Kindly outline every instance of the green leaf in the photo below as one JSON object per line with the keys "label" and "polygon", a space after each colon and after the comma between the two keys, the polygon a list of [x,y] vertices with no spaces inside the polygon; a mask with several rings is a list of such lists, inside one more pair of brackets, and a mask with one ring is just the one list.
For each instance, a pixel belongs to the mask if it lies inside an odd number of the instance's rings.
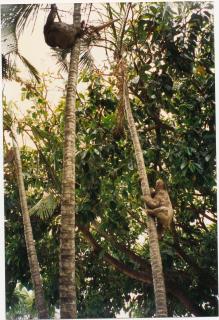
{"label": "green leaf", "polygon": [[188,166],[188,162],[183,162],[180,166],[181,171],[182,170],[187,166]]}

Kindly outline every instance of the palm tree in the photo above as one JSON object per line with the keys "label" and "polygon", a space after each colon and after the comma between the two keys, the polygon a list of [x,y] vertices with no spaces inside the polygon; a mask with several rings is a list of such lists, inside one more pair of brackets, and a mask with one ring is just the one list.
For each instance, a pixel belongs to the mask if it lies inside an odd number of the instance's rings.
{"label": "palm tree", "polygon": [[[75,275],[75,125],[76,121],[75,116],[75,100],[80,49],[80,39],[78,39],[72,49],[71,53],[66,101],[65,120],[65,134],[62,183],[61,227],[60,250],[60,300],[61,318],[76,318],[76,298]],[[142,191],[143,195],[150,195],[149,186],[144,163],[143,155],[133,117],[130,106],[127,81],[126,77],[125,64],[123,60],[123,46],[122,44],[125,31],[125,27],[130,6],[129,4],[125,20],[117,36],[113,23],[112,26],[116,45],[117,73],[118,85],[121,102],[125,109],[128,121],[129,128],[133,142],[139,174],[141,181]],[[156,306],[156,316],[167,316],[166,299],[165,289],[162,269],[162,265],[159,248],[155,224],[153,219],[148,216],[148,228],[152,268]],[[74,4],[74,22],[75,26],[79,26],[80,22],[80,4]],[[110,19],[112,19],[112,13],[108,5]]]}
{"label": "palm tree", "polygon": [[48,312],[44,296],[42,281],[40,274],[40,270],[37,255],[33,237],[32,228],[28,208],[26,195],[23,176],[22,169],[22,165],[19,148],[14,128],[12,125],[11,131],[12,135],[13,149],[14,157],[14,161],[16,169],[17,180],[19,192],[21,208],[22,212],[25,238],[28,258],[33,285],[35,294],[36,304],[39,319],[44,319],[48,318]]}
{"label": "palm tree", "polygon": [[[119,93],[120,103],[120,109],[122,105],[125,110],[129,129],[134,148],[138,171],[141,183],[141,187],[143,196],[150,195],[150,190],[147,176],[144,161],[143,154],[138,135],[130,104],[125,61],[123,58],[124,49],[123,48],[123,39],[125,32],[125,28],[131,5],[129,4],[121,27],[117,36],[115,27],[113,31],[116,42],[116,54],[115,54],[117,65],[116,64],[115,74],[117,78],[117,85]],[[146,214],[149,240],[149,244],[151,263],[153,280],[156,309],[156,317],[166,317],[167,315],[166,293],[163,273],[162,262],[159,247],[157,232],[154,220],[153,218]],[[112,11],[110,5],[107,6],[110,18],[112,18]],[[147,213],[147,209],[145,205],[145,210]]]}
{"label": "palm tree", "polygon": [[[75,103],[77,79],[80,49],[80,42],[79,38],[72,49],[68,77],[68,83],[66,100],[65,121],[65,133],[64,150],[63,169],[62,190],[61,219],[60,252],[60,306],[61,318],[76,318],[76,299],[75,276],[75,121]],[[4,64],[3,67],[5,78],[11,78],[9,71],[13,70],[9,59],[12,54],[16,54],[25,64],[37,79],[39,80],[37,72],[33,66],[21,55],[18,49],[18,40],[17,35],[21,32],[24,27],[28,17],[31,13],[35,14],[40,5],[6,5],[2,7],[2,31],[3,29],[2,43],[4,47],[2,59]],[[32,275],[36,289],[36,294],[37,306],[43,306],[43,299],[38,299],[39,287],[41,279],[39,278],[35,281],[35,275],[39,275],[35,264],[37,261],[35,252],[31,245],[33,245],[32,232],[30,221],[26,228],[28,221],[27,216],[28,212],[22,175],[20,158],[15,140],[14,141],[15,154],[19,175],[18,174],[22,207],[24,213],[25,235],[27,243],[28,257],[30,262],[31,270],[34,268],[34,276]],[[74,4],[74,23],[76,27],[80,27],[80,4]],[[47,311],[39,312],[39,317],[48,318]]]}
{"label": "palm tree", "polygon": [[[70,63],[68,77],[68,82],[66,100],[65,119],[64,142],[63,170],[62,183],[61,220],[60,247],[60,283],[59,287],[60,301],[60,310],[61,318],[76,318],[76,296],[75,273],[75,144],[76,124],[75,111],[76,93],[78,70],[80,50],[80,39],[77,40],[71,51]],[[80,22],[81,18],[80,11],[80,4],[74,4],[74,23],[75,27],[80,27]]]}
{"label": "palm tree", "polygon": [[[159,247],[157,232],[155,224],[154,219],[147,214],[147,222],[149,241],[149,245],[151,262],[153,281],[155,298],[156,310],[156,317],[166,317],[167,315],[166,291],[164,282],[162,262]],[[134,148],[138,171],[141,183],[141,188],[143,196],[150,195],[150,190],[144,162],[143,154],[134,120],[130,106],[129,95],[126,77],[123,77],[123,99],[129,128]],[[145,206],[146,211],[147,213],[147,209]]]}

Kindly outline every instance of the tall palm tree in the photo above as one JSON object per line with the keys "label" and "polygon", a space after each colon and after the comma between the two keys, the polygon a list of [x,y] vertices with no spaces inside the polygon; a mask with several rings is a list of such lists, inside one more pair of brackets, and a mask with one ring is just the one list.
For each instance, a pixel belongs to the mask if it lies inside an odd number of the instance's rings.
{"label": "tall palm tree", "polygon": [[[167,312],[166,293],[164,280],[162,263],[159,246],[157,232],[155,224],[154,219],[147,214],[147,222],[149,241],[149,245],[151,262],[153,281],[155,298],[156,310],[156,317],[167,317]],[[138,134],[130,105],[129,95],[127,81],[125,76],[123,82],[123,99],[129,128],[134,148],[138,171],[141,183],[141,188],[143,196],[150,195],[150,190],[147,176],[144,161],[143,154],[139,139]],[[145,210],[147,213],[147,209],[145,206]]]}
{"label": "tall palm tree", "polygon": [[[123,39],[125,32],[125,28],[131,5],[129,3],[125,15],[124,20],[119,31],[116,36],[116,30],[114,27],[113,31],[116,42],[116,48],[115,55],[117,64],[116,67],[115,74],[117,78],[117,84],[120,100],[120,109],[122,105],[125,110],[129,129],[134,148],[138,171],[141,183],[141,187],[143,196],[150,195],[150,190],[145,167],[143,154],[135,123],[130,104],[125,61],[123,57],[124,52],[123,45]],[[167,315],[166,293],[164,280],[162,263],[159,246],[156,226],[153,218],[146,214],[149,240],[149,244],[151,263],[153,280],[156,309],[156,317],[166,317]],[[108,4],[108,12],[111,19],[112,17],[112,10]],[[147,212],[146,204],[145,206],[145,211]]]}
{"label": "tall palm tree", "polygon": [[[60,283],[59,287],[60,301],[60,310],[61,318],[76,318],[77,313],[76,310],[76,296],[75,273],[75,146],[76,124],[75,112],[76,94],[80,48],[80,40],[78,38],[71,51],[70,64],[69,68],[66,100],[65,119],[64,142],[63,170],[62,181],[61,222],[60,245]],[[74,23],[75,27],[79,27],[81,18],[80,11],[80,4],[74,4]]]}
{"label": "tall palm tree", "polygon": [[35,294],[36,306],[38,314],[39,319],[44,319],[48,318],[48,312],[44,296],[42,281],[40,274],[40,270],[37,255],[33,237],[32,228],[28,208],[26,195],[23,176],[22,169],[22,165],[19,148],[14,127],[11,128],[13,147],[14,157],[14,161],[16,169],[17,180],[19,192],[21,208],[22,212],[24,229],[24,232],[28,258],[33,285]]}
{"label": "tall palm tree", "polygon": [[[71,51],[66,101],[65,120],[65,134],[64,149],[63,168],[62,191],[61,218],[60,253],[60,306],[61,318],[76,318],[76,299],[75,276],[75,121],[75,103],[77,79],[79,59],[80,49],[80,40],[78,39]],[[10,64],[6,58],[12,54],[16,54],[25,63],[39,81],[37,73],[33,66],[21,55],[18,49],[18,40],[17,36],[24,27],[28,17],[31,13],[35,14],[40,5],[6,5],[2,7],[2,28],[3,32],[2,41],[4,48],[2,59],[4,64],[3,68],[5,77],[11,78],[8,73]],[[76,27],[80,25],[81,16],[80,13],[80,4],[74,4],[74,23]],[[32,259],[34,259],[33,249],[30,250],[28,243],[28,252],[30,251],[30,265],[33,266]],[[27,213],[27,207],[25,204],[23,193],[22,194],[22,207]],[[32,236],[29,225],[27,230],[27,235]],[[44,313],[40,316],[47,318],[48,314]],[[16,159],[20,160],[16,150]],[[19,175],[19,182],[21,182],[21,175]],[[41,283],[37,279],[36,284]],[[25,224],[26,222],[26,214],[25,216]],[[37,274],[35,270],[33,274]],[[40,303],[43,301],[38,299]],[[21,168],[21,163],[18,167]]]}

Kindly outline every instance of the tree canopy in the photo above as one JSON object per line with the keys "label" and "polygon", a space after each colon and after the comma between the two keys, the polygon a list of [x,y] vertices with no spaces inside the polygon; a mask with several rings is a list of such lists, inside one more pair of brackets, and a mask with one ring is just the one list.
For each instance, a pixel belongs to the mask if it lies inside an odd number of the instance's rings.
{"label": "tree canopy", "polygon": [[[144,154],[144,159],[150,184],[153,188],[157,179],[161,178],[165,181],[174,209],[174,220],[160,244],[167,294],[169,316],[218,316],[217,297],[217,227],[216,206],[215,117],[214,34],[211,3],[185,2],[172,5],[165,3],[140,3],[133,5],[126,27],[123,43],[125,50],[131,104]],[[115,84],[115,64],[113,60],[103,70],[86,68],[80,71],[79,80],[87,89],[78,92],[76,104],[77,125],[76,186],[76,277],[78,318],[116,317],[122,309],[132,317],[150,317],[154,315],[154,301],[147,230],[142,204],[139,180],[131,142],[123,110],[120,105]],[[64,118],[63,113],[65,101],[62,97],[55,107],[47,99],[47,82],[53,80],[49,74],[40,76],[44,80],[39,83],[34,80],[20,81],[22,101],[28,101],[31,107],[17,123],[20,136],[28,136],[35,147],[23,145],[21,151],[24,179],[27,193],[32,225],[46,296],[52,316],[58,304],[58,280],[60,213],[60,195],[63,153],[62,149]],[[32,288],[26,253],[19,198],[13,163],[8,161],[5,165],[5,202],[6,230],[5,241],[6,249],[7,310],[11,312],[14,306],[19,304],[20,298],[15,289],[18,282],[28,290]],[[6,136],[10,123],[7,110],[11,97],[4,97],[4,128]],[[10,146],[9,139],[5,136],[4,149],[6,157]],[[111,43],[111,50],[116,56],[116,49]]]}

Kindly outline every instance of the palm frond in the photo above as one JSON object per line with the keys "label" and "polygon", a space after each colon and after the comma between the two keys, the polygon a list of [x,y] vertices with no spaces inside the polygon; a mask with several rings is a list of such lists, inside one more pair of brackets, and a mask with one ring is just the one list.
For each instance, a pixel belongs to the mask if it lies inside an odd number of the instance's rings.
{"label": "palm frond", "polygon": [[24,29],[27,24],[32,20],[36,21],[36,20],[40,6],[42,6],[39,4],[28,4],[30,5],[26,5],[23,9],[19,17],[17,24],[17,27],[18,37],[22,31],[23,32]]}
{"label": "palm frond", "polygon": [[46,219],[52,215],[55,209],[59,203],[60,201],[58,197],[53,194],[49,194],[45,195],[29,210],[30,215],[36,215],[42,219],[42,220]]}
{"label": "palm frond", "polygon": [[[36,16],[40,5],[27,5],[16,4],[12,5],[1,5],[1,16],[2,38],[1,36],[2,53],[4,56],[4,62],[6,61],[6,57],[13,53],[19,56],[19,57],[23,63],[28,69],[32,76],[39,82],[40,78],[37,70],[25,57],[20,54],[18,47],[18,35],[23,29],[25,25],[28,21],[28,17],[32,15]],[[13,67],[8,58],[8,64],[4,63],[3,78],[10,78],[9,74],[13,74],[12,70],[9,69]]]}
{"label": "palm frond", "polygon": [[18,47],[18,43],[16,34],[14,25],[8,26],[4,26],[6,27],[2,28],[1,41],[2,54],[6,56],[7,55],[13,52],[17,51]]}
{"label": "palm frond", "polygon": [[81,54],[80,59],[80,66],[81,70],[82,68],[86,68],[90,70],[94,69],[94,59],[90,52],[90,50],[86,50],[88,51],[85,51]]}
{"label": "palm frond", "polygon": [[1,6],[1,25],[2,29],[9,26],[14,26],[14,29],[16,29],[16,25],[23,9],[24,9],[26,5],[18,4],[4,4],[2,5]]}
{"label": "palm frond", "polygon": [[34,75],[34,77],[39,84],[40,80],[39,74],[36,68],[22,55],[21,55],[19,51],[16,52],[16,53],[19,57],[25,66],[25,68],[26,66],[33,77]]}
{"label": "palm frond", "polygon": [[8,77],[8,66],[9,66],[7,58],[6,59],[5,55],[2,54],[2,76],[3,78],[8,79],[9,75]]}
{"label": "palm frond", "polygon": [[[53,53],[52,55],[57,61],[58,66],[59,64],[59,71],[63,71],[68,72],[69,64],[68,59],[67,61],[67,56],[70,52],[72,50],[68,49],[64,49],[54,48],[52,49]],[[80,58],[80,68],[87,68],[91,70],[94,68],[94,60],[90,52],[90,48],[89,47],[86,43],[82,42],[82,52]]]}
{"label": "palm frond", "polygon": [[14,30],[16,30],[18,36],[24,29],[25,25],[29,22],[31,17],[35,17],[36,18],[39,9],[41,5],[39,4],[28,4],[30,5],[24,4],[6,4],[1,6],[1,25],[2,29],[13,26]]}
{"label": "palm frond", "polygon": [[63,71],[68,72],[68,70],[69,64],[67,60],[67,56],[70,52],[70,49],[65,49],[53,48],[52,51],[53,51],[52,56],[56,58],[57,62],[56,62],[59,67],[59,71]]}

